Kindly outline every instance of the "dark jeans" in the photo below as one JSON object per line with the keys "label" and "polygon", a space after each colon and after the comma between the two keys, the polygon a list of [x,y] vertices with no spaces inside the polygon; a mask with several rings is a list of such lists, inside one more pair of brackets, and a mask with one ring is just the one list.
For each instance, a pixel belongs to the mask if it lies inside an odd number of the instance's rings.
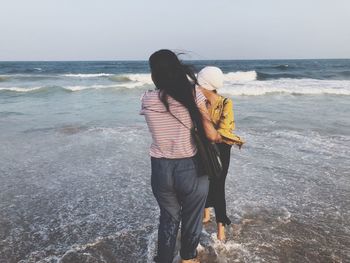
{"label": "dark jeans", "polygon": [[209,191],[205,207],[214,207],[216,219],[217,223],[222,223],[226,225],[232,224],[226,213],[225,187],[225,183],[228,170],[230,162],[230,156],[231,146],[224,143],[217,144],[219,149],[223,166],[223,173],[219,180],[210,180]]}
{"label": "dark jeans", "polygon": [[160,214],[158,234],[158,253],[154,261],[164,263],[171,263],[174,257],[174,252],[177,234],[181,221],[181,247],[180,254],[183,259],[191,259],[196,257],[197,253],[196,249],[198,245],[200,236],[202,229],[202,216],[208,191],[209,180],[207,176],[202,176],[198,177],[196,168],[197,164],[196,157],[191,158],[177,159],[155,158],[151,158],[152,172],[151,182],[153,193],[160,207]]}

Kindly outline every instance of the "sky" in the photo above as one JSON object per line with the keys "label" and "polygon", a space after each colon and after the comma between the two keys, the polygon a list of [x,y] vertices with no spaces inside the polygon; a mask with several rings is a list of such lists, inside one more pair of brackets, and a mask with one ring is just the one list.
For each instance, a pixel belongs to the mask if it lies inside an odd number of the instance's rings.
{"label": "sky", "polygon": [[350,58],[350,0],[182,0],[173,1],[167,0],[53,0],[0,0],[0,61],[47,60],[146,60],[153,51],[163,48],[186,52],[188,59],[289,59],[312,58]]}

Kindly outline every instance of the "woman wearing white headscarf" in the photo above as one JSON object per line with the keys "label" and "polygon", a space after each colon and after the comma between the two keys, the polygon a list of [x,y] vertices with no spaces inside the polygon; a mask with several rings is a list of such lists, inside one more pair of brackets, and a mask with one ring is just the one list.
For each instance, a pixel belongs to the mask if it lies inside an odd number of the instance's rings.
{"label": "woman wearing white headscarf", "polygon": [[223,167],[223,173],[219,180],[210,180],[209,193],[207,199],[203,222],[208,222],[210,219],[210,214],[209,207],[214,207],[217,225],[218,225],[217,232],[218,230],[217,236],[219,240],[225,240],[225,225],[232,224],[226,213],[225,186],[225,182],[228,171],[230,160],[230,152],[232,145],[236,144],[240,148],[244,142],[237,136],[233,132],[235,126],[232,100],[224,97],[217,94],[217,90],[223,86],[224,76],[220,68],[209,66],[202,69],[197,75],[199,88],[207,99],[207,108],[213,124],[216,129],[220,134],[222,138],[222,143],[218,143],[217,145],[220,151]]}

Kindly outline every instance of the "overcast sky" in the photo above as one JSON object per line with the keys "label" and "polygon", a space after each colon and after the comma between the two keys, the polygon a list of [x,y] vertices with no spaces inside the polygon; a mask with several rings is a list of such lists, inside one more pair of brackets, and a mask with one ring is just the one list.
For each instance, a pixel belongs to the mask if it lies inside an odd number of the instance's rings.
{"label": "overcast sky", "polygon": [[350,58],[350,0],[178,0],[174,1],[162,0],[127,0],[123,1],[113,0],[0,0],[0,60],[122,60],[147,59],[152,52],[161,48],[166,48],[187,51],[192,59],[272,59],[295,58]]}

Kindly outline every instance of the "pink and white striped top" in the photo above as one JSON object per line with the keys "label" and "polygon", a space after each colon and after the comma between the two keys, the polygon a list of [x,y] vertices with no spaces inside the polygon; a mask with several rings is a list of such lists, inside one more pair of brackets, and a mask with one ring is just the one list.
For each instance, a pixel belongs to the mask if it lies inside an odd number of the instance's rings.
{"label": "pink and white striped top", "polygon": [[[150,156],[157,158],[167,158],[171,159],[186,158],[194,156],[196,154],[197,150],[191,135],[190,130],[185,127],[168,112],[167,112],[165,107],[159,98],[159,90],[145,92],[141,98],[142,106],[140,114],[144,115],[153,140],[149,152]],[[187,127],[192,128],[192,122],[188,110],[177,101],[169,96],[168,98],[169,108],[172,114],[185,124]],[[205,103],[206,99],[202,93],[198,90],[196,90],[196,102],[198,106]]]}

